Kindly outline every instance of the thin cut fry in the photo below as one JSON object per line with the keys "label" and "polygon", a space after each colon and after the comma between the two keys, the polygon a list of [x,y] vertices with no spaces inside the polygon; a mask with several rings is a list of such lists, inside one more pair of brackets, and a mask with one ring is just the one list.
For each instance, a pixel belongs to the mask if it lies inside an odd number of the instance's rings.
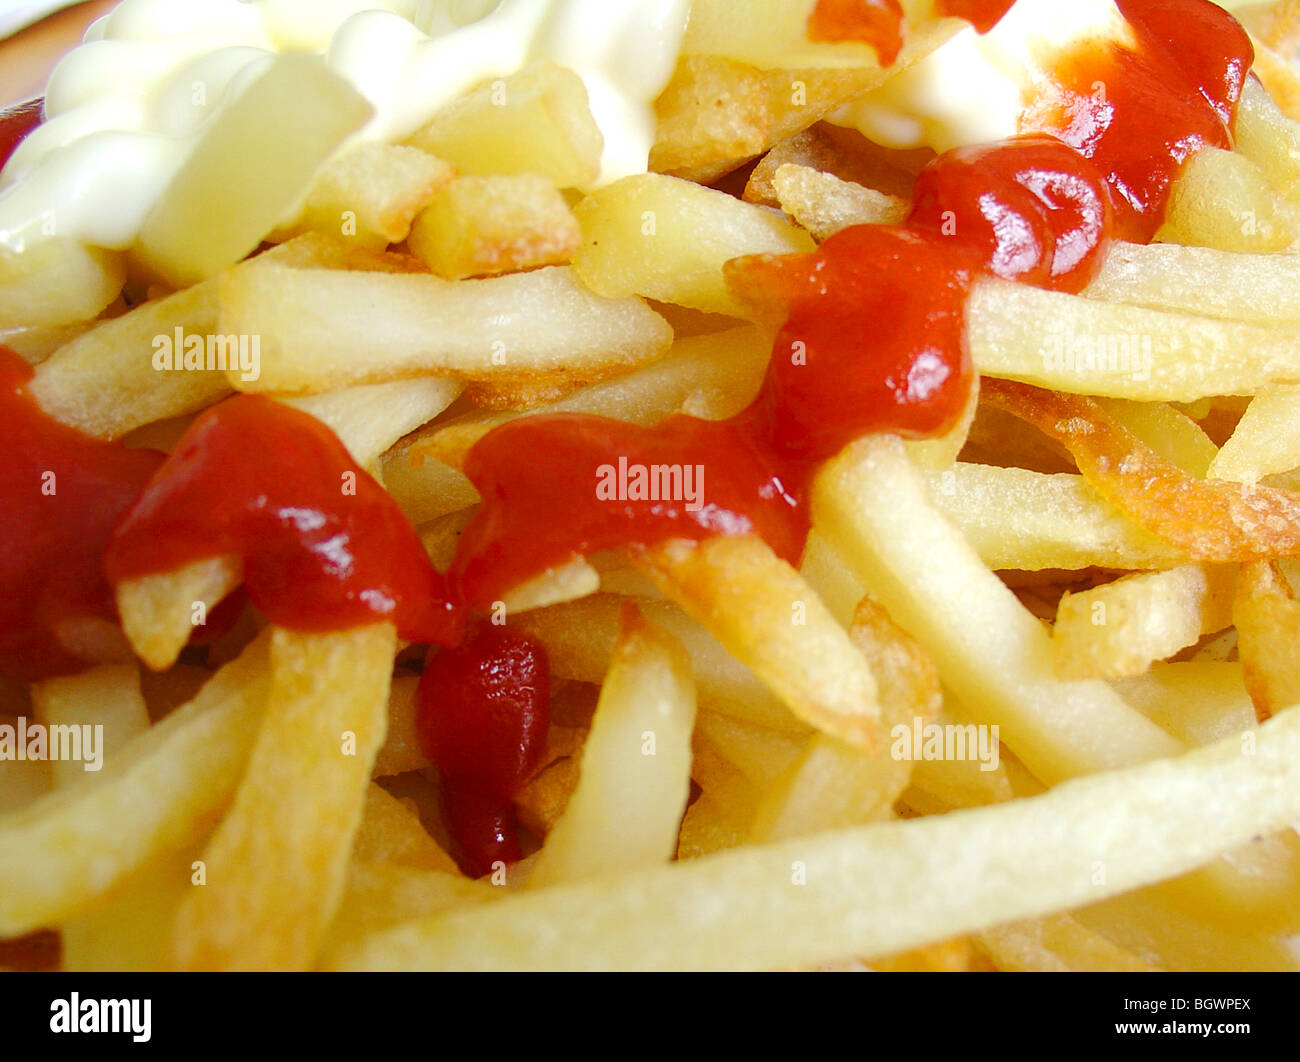
{"label": "thin cut fry", "polygon": [[389,676],[396,643],[395,629],[387,623],[340,633],[303,635],[273,628],[271,643],[272,673],[267,712],[233,805],[203,855],[208,880],[187,899],[177,916],[174,935],[175,962],[182,969],[304,969],[309,966],[341,899],[346,869],[374,759],[384,734]]}
{"label": "thin cut fry", "polygon": [[1205,634],[1216,633],[1233,624],[1232,601],[1237,569],[1230,567],[1191,565],[1160,572],[1131,575],[1084,592],[1064,595],[1060,603],[1053,630],[1056,670],[1062,678],[1115,678],[1143,674],[1155,660],[1164,660],[1196,642]]}
{"label": "thin cut fry", "polygon": [[882,739],[877,683],[866,662],[811,588],[759,538],[747,536],[722,536],[699,544],[677,540],[636,553],[662,590],[704,626],[753,671],[802,721],[867,752],[878,747]]}
{"label": "thin cut fry", "polygon": [[116,589],[117,605],[123,629],[137,655],[154,671],[165,671],[173,665],[197,628],[206,624],[210,611],[243,582],[243,565],[239,557],[220,556],[192,563],[175,571],[123,581]]}
{"label": "thin cut fry", "polygon": [[1243,566],[1233,607],[1233,619],[1238,632],[1238,646],[1245,682],[1259,719],[1263,720],[1300,701],[1300,606],[1285,577],[1275,563],[1260,561]]}
{"label": "thin cut fry", "polygon": [[[85,905],[108,892],[153,857],[197,840],[233,794],[253,744],[268,688],[266,639],[258,640],[215,676],[195,699],[133,742],[115,772],[100,780],[50,794],[25,808],[0,816],[0,936],[15,936],[73,918]],[[128,832],[120,828],[126,821],[133,825]]]}
{"label": "thin cut fry", "polygon": [[[907,822],[878,824],[741,850],[627,877],[568,885],[509,898],[487,909],[424,919],[369,937],[324,959],[331,969],[719,969],[764,968],[832,960],[847,953],[869,958],[1102,899],[1191,869],[1261,833],[1280,829],[1300,815],[1300,714],[1274,718],[1261,729],[1254,756],[1245,756],[1235,738],[1170,760],[1069,782],[1037,798]],[[1096,862],[1108,867],[1105,884],[1097,884]]]}
{"label": "thin cut fry", "polygon": [[986,400],[1016,414],[1068,447],[1087,482],[1104,498],[1124,511],[1136,522],[1201,562],[1230,563],[1300,553],[1300,495],[1276,488],[1195,479],[1140,441],[1136,435],[1107,415],[1094,399],[1046,391],[1010,382],[986,380],[983,392]]}
{"label": "thin cut fry", "polygon": [[695,694],[688,655],[669,634],[650,625],[632,605],[624,610],[619,639],[583,751],[578,784],[564,813],[549,834],[528,880],[531,888],[653,866],[668,861],[676,851],[678,827],[689,796],[691,732],[695,719]]}

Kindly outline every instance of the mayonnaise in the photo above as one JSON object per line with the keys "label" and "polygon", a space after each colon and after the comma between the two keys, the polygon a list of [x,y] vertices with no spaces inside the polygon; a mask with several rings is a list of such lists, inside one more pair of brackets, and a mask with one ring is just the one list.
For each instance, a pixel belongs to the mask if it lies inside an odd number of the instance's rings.
{"label": "mayonnaise", "polygon": [[1019,0],[990,33],[979,35],[970,27],[860,100],[837,110],[830,121],[860,130],[867,137],[888,147],[903,149],[927,146],[939,152],[965,145],[993,142],[1019,133],[1021,117],[1036,84],[1048,76],[1055,57],[1066,46],[1101,38],[1130,48],[1136,43],[1131,28],[1111,0]]}
{"label": "mayonnaise", "polygon": [[652,104],[674,72],[691,0],[126,0],[90,27],[83,42],[58,64],[46,88],[46,121],[23,142],[0,174],[0,242],[18,251],[28,239],[57,234],[109,249],[127,249],[200,139],[212,112],[259,73],[275,52],[315,51],[373,105],[375,115],[356,139],[391,142],[410,136],[448,103],[481,82],[509,76],[531,62],[545,58],[575,71],[587,87],[592,113],[605,139],[599,184],[646,170],[655,127]]}

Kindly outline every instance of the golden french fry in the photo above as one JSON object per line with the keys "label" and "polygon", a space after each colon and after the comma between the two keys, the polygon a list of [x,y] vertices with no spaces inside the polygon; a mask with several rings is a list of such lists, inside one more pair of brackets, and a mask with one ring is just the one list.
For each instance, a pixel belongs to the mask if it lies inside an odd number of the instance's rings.
{"label": "golden french fry", "polygon": [[773,180],[774,191],[781,208],[820,241],[847,227],[866,224],[897,225],[904,221],[912,207],[908,200],[843,180],[833,175],[802,166],[785,164],[776,171]]}
{"label": "golden french fry", "polygon": [[0,245],[0,326],[6,329],[32,327],[61,327],[91,320],[118,298],[125,278],[125,266],[121,255],[110,251],[86,247],[74,240],[62,237],[43,237],[26,243],[21,251]]}
{"label": "golden french fry", "polygon": [[1056,673],[1064,678],[1120,678],[1144,673],[1154,661],[1164,660],[1198,641],[1205,634],[1216,633],[1233,624],[1232,602],[1236,579],[1236,567],[1190,565],[1161,572],[1130,575],[1087,591],[1067,594],[1061,600],[1053,630]]}
{"label": "golden french fry", "polygon": [[1243,565],[1231,614],[1238,632],[1238,645],[1245,684],[1260,719],[1266,719],[1300,700],[1300,606],[1285,577],[1275,563],[1261,561]]}
{"label": "golden french fry", "polygon": [[206,624],[208,613],[243,582],[243,563],[239,557],[219,556],[190,564],[178,570],[124,581],[116,587],[116,601],[123,629],[137,655],[154,671],[165,671],[173,665],[197,628]]}
{"label": "golden french fry", "polygon": [[230,392],[224,371],[229,365],[239,373],[252,369],[252,340],[245,341],[242,350],[249,354],[242,367],[240,337],[217,333],[217,293],[215,283],[204,283],[159,300],[147,302],[120,317],[104,321],[70,342],[39,366],[29,388],[48,414],[93,436],[116,439],[142,425],[202,409]]}
{"label": "golden french fry", "polygon": [[1279,387],[1258,393],[1251,402],[1208,470],[1208,478],[1249,483],[1266,476],[1290,471],[1300,466],[1300,387]]}
{"label": "golden french fry", "polygon": [[601,299],[586,289],[566,266],[493,278],[453,282],[427,275],[291,268],[272,261],[256,261],[222,276],[220,327],[225,334],[261,335],[261,374],[254,380],[232,372],[230,384],[245,390],[300,394],[421,375],[452,375],[505,382],[539,377],[581,382],[608,377],[655,360],[667,351],[673,338],[668,324],[637,298]]}
{"label": "golden french fry", "polygon": [[859,749],[871,751],[882,742],[882,721],[876,681],[868,665],[809,585],[759,538],[747,535],[718,537],[698,544],[679,539],[635,553],[662,591],[711,632],[804,722]]}
{"label": "golden french fry", "polygon": [[296,228],[330,234],[376,250],[406,240],[417,215],[455,176],[454,166],[415,147],[377,143],[358,144],[327,164],[315,177]]}
{"label": "golden french fry", "polygon": [[511,176],[460,177],[443,188],[416,220],[409,237],[410,250],[440,276],[452,280],[513,272],[569,262],[582,244],[582,230],[563,196],[549,180],[536,174],[519,174]]}
{"label": "golden french fry", "polygon": [[174,962],[182,969],[304,969],[309,967],[341,899],[348,860],[359,825],[373,762],[384,735],[389,677],[396,645],[396,630],[387,623],[339,633],[299,634],[272,627],[270,656],[272,673],[266,714],[233,804],[203,855],[207,882],[191,894],[178,912],[173,935]]}
{"label": "golden french fry", "polygon": [[809,235],[776,215],[723,193],[676,177],[649,174],[622,179],[586,197],[574,211],[583,231],[583,244],[574,259],[574,270],[593,291],[607,297],[638,295],[707,312],[747,317],[745,305],[729,291],[723,273],[724,263],[738,256],[769,253],[778,254],[810,252],[814,246]]}
{"label": "golden french fry", "polygon": [[1276,488],[1198,479],[1152,449],[1095,400],[1006,382],[985,380],[984,398],[1025,420],[1068,447],[1085,479],[1100,495],[1124,511],[1134,521],[1199,560],[1217,563],[1241,562],[1300,552],[1300,494]]}
{"label": "golden french fry", "polygon": [[[1173,759],[1069,782],[1041,796],[978,810],[860,827],[735,851],[637,874],[569,885],[513,896],[481,910],[433,916],[369,936],[323,959],[329,969],[727,969],[766,968],[893,953],[1018,919],[1031,918],[1103,899],[1189,870],[1257,835],[1286,827],[1300,811],[1300,714],[1290,712],[1261,727],[1254,756],[1244,756],[1235,738]],[[1101,859],[1109,870],[1105,884],[1098,884],[1094,866]],[[1207,817],[1201,809],[1212,794],[1221,813]]]}
{"label": "golden french fry", "polygon": [[379,784],[373,783],[366,788],[361,820],[352,852],[353,868],[360,864],[388,864],[460,876],[456,864],[424,828],[415,812],[404,802],[391,794]]}
{"label": "golden french fry", "polygon": [[591,113],[586,89],[579,75],[549,62],[538,62],[501,81],[484,83],[438,111],[428,124],[409,138],[409,143],[453,164],[461,174],[506,175],[533,172],[549,178],[558,188],[585,187],[599,177],[604,139]]}
{"label": "golden french fry", "polygon": [[[252,746],[269,684],[266,639],[259,639],[209,681],[194,700],[133,741],[110,776],[52,793],[23,808],[0,816],[0,936],[13,936],[69,920],[158,855],[178,850],[198,839],[234,792]],[[128,822],[132,829],[123,833],[120,824]]]}
{"label": "golden french fry", "polygon": [[529,878],[529,889],[652,866],[669,861],[676,849],[678,828],[689,796],[692,730],[695,719],[695,692],[688,655],[670,635],[648,623],[630,604],[623,611],[619,638],[582,754],[579,780],[563,814],[549,834]]}
{"label": "golden french fry", "polygon": [[1164,222],[1156,238],[1165,242],[1211,247],[1229,251],[1263,253],[1283,250],[1292,243],[1296,235],[1264,170],[1243,154],[1206,146],[1193,154],[1184,165],[1172,186]]}

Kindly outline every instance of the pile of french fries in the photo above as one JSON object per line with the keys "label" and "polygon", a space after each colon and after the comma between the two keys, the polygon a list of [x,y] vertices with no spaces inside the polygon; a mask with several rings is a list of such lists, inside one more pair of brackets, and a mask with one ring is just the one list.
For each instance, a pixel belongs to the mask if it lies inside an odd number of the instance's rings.
{"label": "pile of french fries", "polygon": [[[960,428],[941,440],[864,437],[826,465],[812,490],[813,532],[800,570],[744,535],[587,556],[515,589],[498,617],[545,642],[555,680],[547,755],[515,803],[536,851],[480,881],[465,879],[450,858],[437,778],[416,737],[414,659],[389,625],[310,635],[243,620],[206,649],[187,648],[195,623],[241,584],[239,559],[225,556],[119,586],[117,608],[133,653],[71,677],[0,689],[0,716],[105,726],[105,767],[95,775],[39,762],[0,762],[0,940],[58,933],[64,970],[805,969],[858,960],[877,970],[1256,970],[1300,967],[1300,669],[1300,241],[1300,20],[1291,1],[1243,10],[1260,58],[1239,116],[1235,151],[1204,150],[1182,170],[1158,243],[1113,247],[1096,281],[1078,297],[983,279],[969,304],[969,345],[983,384]],[[268,394],[324,421],[406,512],[443,569],[479,498],[460,468],[472,444],[511,417],[581,411],[648,425],[676,412],[720,420],[748,406],[762,382],[773,333],[726,282],[724,264],[746,254],[807,252],[842,227],[899,222],[926,153],[888,151],[821,119],[890,77],[863,44],[809,44],[801,34],[812,0],[696,0],[678,73],[660,98],[652,171],[582,194],[600,168],[601,138],[577,76],[543,63],[508,78],[505,104],[472,90],[404,143],[335,150],[365,120],[359,97],[307,56],[280,57],[224,112],[129,252],[97,252],[55,237],[0,257],[0,340],[36,366],[31,391],[50,415],[93,436],[167,450],[197,413],[237,391]],[[175,333],[260,337],[261,371],[156,372],[151,341]],[[896,756],[893,734],[916,724],[996,729],[997,763]],[[901,65],[931,51],[961,27],[917,0]],[[741,196],[709,186],[754,159]]]}

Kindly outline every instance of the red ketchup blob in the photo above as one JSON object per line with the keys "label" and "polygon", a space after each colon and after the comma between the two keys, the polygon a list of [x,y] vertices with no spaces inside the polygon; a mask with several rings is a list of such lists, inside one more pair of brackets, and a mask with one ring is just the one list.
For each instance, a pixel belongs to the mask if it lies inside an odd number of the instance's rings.
{"label": "red ketchup blob", "polygon": [[904,13],[898,0],[818,0],[807,22],[806,35],[810,41],[832,43],[855,41],[868,44],[876,51],[880,64],[887,67],[895,62],[902,47],[904,36]]}
{"label": "red ketchup blob", "polygon": [[1206,0],[1117,0],[1117,6],[1133,31],[1135,47],[1089,42],[1065,51],[1054,67],[1055,84],[1029,105],[1021,129],[1052,133],[1092,160],[1111,185],[1116,216],[1116,237],[1137,242],[1149,242],[1163,221],[1171,184],[1185,161],[1204,147],[1230,148],[1237,104],[1254,55],[1248,35],[1230,14]]}
{"label": "red ketchup blob", "polygon": [[44,100],[38,98],[11,106],[0,111],[0,169],[4,166],[22,141],[42,122],[43,106]]}
{"label": "red ketchup blob", "polygon": [[443,584],[404,513],[378,483],[356,464],[334,434],[315,418],[262,396],[240,395],[203,413],[184,435],[115,532],[105,558],[111,582],[174,570],[204,558],[232,554],[243,557],[248,598],[277,625],[303,631],[339,630],[389,619],[406,641],[455,644],[461,634],[463,615],[449,604]]}
{"label": "red ketchup blob", "polygon": [[0,536],[5,544],[0,553],[0,673],[21,682],[81,671],[95,662],[79,653],[70,628],[87,619],[116,621],[113,593],[101,570],[103,553],[114,527],[164,460],[162,454],[93,439],[48,417],[24,388],[33,371],[16,353],[0,346],[0,498]]}
{"label": "red ketchup blob", "polygon": [[461,868],[475,878],[492,871],[494,862],[511,863],[521,858],[517,823],[511,802],[540,764],[549,726],[549,667],[544,647],[536,639],[484,623],[458,649],[431,650],[417,692],[416,728],[423,750],[439,771],[442,780],[445,810]]}
{"label": "red ketchup blob", "polygon": [[960,245],[898,227],[859,226],[836,233],[811,255],[746,259],[731,264],[730,274],[787,307],[787,322],[778,334],[762,392],[750,414],[767,446],[781,458],[822,462],[865,433],[887,431],[912,436],[938,435],[956,423],[970,394],[972,375],[964,338],[964,308],[971,281],[980,264],[977,256]]}
{"label": "red ketchup blob", "polygon": [[989,272],[1010,280],[1075,293],[1086,287],[1099,270],[1112,221],[1110,199],[1103,175],[1093,164],[1052,136],[1027,136],[997,144],[955,149],[931,161],[918,177],[909,226],[980,251]]}
{"label": "red ketchup blob", "polygon": [[461,537],[451,576],[461,598],[486,609],[511,589],[544,570],[603,549],[676,537],[702,538],[715,533],[757,532],[785,557],[797,562],[806,533],[805,518],[778,468],[759,449],[743,426],[675,416],[650,429],[595,416],[559,415],[522,418],[496,429],[473,447],[465,469],[486,500]]}

